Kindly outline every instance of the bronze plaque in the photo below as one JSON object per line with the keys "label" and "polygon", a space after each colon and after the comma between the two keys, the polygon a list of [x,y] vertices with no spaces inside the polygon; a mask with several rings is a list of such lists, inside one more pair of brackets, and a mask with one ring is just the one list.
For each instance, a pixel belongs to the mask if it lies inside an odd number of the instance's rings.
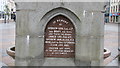
{"label": "bronze plaque", "polygon": [[51,19],[46,26],[45,33],[44,49],[44,56],[47,57],[52,57],[67,58],[74,57],[75,51],[75,29],[73,23],[67,18],[64,16],[61,15],[57,16]]}

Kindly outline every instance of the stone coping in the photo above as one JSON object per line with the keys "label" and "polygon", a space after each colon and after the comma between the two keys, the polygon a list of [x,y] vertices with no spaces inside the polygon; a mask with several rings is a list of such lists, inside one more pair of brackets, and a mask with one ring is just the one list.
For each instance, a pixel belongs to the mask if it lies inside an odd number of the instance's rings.
{"label": "stone coping", "polygon": [[118,48],[119,52],[120,50],[120,45]]}

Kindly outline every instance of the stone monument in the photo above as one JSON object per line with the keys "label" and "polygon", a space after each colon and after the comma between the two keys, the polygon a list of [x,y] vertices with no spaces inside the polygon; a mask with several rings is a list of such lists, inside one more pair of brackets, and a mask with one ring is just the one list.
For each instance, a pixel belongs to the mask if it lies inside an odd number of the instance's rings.
{"label": "stone monument", "polygon": [[104,18],[103,13],[100,11],[103,10],[103,5],[105,5],[101,2],[65,2],[61,1],[63,2],[16,2],[17,6],[17,13],[16,32],[16,43],[15,48],[16,46],[15,57],[15,65],[18,66],[99,66],[103,64],[103,52],[104,26]]}

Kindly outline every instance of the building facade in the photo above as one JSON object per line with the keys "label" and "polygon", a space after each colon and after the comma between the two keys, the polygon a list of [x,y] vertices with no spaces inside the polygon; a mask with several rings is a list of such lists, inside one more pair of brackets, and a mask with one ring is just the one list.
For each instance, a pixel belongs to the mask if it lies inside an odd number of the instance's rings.
{"label": "building facade", "polygon": [[4,11],[5,7],[6,4],[7,6],[7,0],[0,0],[0,11]]}
{"label": "building facade", "polygon": [[110,9],[109,22],[120,23],[120,0],[110,0]]}
{"label": "building facade", "polygon": [[110,2],[108,2],[110,1],[106,2],[104,7],[105,11],[104,20],[105,23],[108,23],[109,22],[109,18],[110,6]]}
{"label": "building facade", "polygon": [[7,5],[7,0],[0,0],[0,19],[3,19],[4,17],[4,13],[5,5]]}
{"label": "building facade", "polygon": [[8,0],[8,3],[7,4],[10,11],[11,12],[16,12],[16,8],[14,0]]}
{"label": "building facade", "polygon": [[10,19],[14,19],[15,14],[16,10],[16,8],[14,0],[8,0],[8,3],[7,4],[9,9]]}
{"label": "building facade", "polygon": [[[0,19],[4,19],[5,17],[6,12],[8,14],[10,15],[6,15],[7,19],[13,19],[15,15],[16,9],[15,3],[14,0],[0,0]],[[8,8],[5,7],[6,5],[7,7]]]}
{"label": "building facade", "polygon": [[[119,13],[120,15],[120,0],[119,1]],[[120,21],[120,17],[119,15],[118,19],[119,23]]]}

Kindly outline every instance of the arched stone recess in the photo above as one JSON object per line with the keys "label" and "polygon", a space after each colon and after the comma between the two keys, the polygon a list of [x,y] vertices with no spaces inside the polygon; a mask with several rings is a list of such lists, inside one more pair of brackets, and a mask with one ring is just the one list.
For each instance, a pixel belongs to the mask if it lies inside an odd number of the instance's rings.
{"label": "arched stone recess", "polygon": [[74,58],[75,56],[75,35],[76,31],[75,33],[75,28],[72,22],[66,17],[62,15],[57,15],[59,16],[56,16],[50,20],[46,26],[44,33],[44,57],[48,57],[61,58]]}
{"label": "arched stone recess", "polygon": [[[56,16],[61,15],[66,17],[71,21],[74,26],[76,31],[74,32],[76,32],[75,35],[75,41],[76,39],[75,45],[75,49],[78,47],[76,46],[80,46],[79,39],[78,37],[80,33],[81,26],[81,22],[79,18],[78,16],[77,18],[77,14],[76,16],[72,11],[65,8],[59,7],[54,9],[53,9],[46,13],[41,19],[39,23],[40,27],[41,25],[42,27],[40,30],[40,34],[41,32],[43,36],[45,34],[42,33],[44,33],[46,26],[50,20]],[[44,47],[44,42],[42,42],[40,46]],[[41,48],[42,50],[42,54],[44,54],[44,52],[43,48]],[[42,39],[42,41],[44,41],[44,37]],[[75,52],[75,56],[76,58],[76,54]],[[76,50],[74,51],[76,52]],[[78,54],[78,53],[77,52],[77,54]]]}
{"label": "arched stone recess", "polygon": [[68,9],[61,7],[57,7],[59,8],[55,8],[46,13],[41,19],[40,22],[40,24],[44,24],[41,26],[43,26],[43,30],[44,30],[48,22],[54,17],[60,15],[62,15],[66,17],[72,21],[75,27],[75,28],[77,32],[77,28],[79,30],[81,22],[79,18],[75,13]]}

